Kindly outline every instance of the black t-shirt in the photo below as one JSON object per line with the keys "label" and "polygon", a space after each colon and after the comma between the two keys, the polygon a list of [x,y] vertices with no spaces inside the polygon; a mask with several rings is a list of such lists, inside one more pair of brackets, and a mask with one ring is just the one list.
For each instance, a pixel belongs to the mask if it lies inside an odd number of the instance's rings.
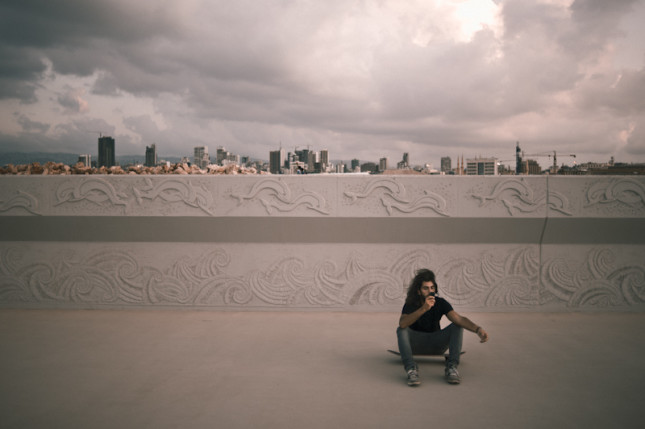
{"label": "black t-shirt", "polygon": [[[440,297],[436,297],[434,306],[420,317],[415,323],[410,326],[411,329],[424,332],[434,332],[440,330],[440,319],[446,314],[453,310],[453,308],[449,302]],[[420,306],[405,304],[402,310],[402,314],[410,314],[420,308]]]}

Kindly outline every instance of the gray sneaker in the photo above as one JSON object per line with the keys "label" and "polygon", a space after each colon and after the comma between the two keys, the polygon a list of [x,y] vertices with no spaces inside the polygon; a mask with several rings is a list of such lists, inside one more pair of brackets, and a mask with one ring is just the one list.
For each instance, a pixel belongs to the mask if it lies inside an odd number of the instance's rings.
{"label": "gray sneaker", "polygon": [[452,366],[447,366],[445,370],[445,375],[446,381],[450,384],[459,384],[460,382],[460,377],[456,367]]}
{"label": "gray sneaker", "polygon": [[407,382],[409,386],[417,386],[421,384],[417,368],[413,368],[407,371]]}

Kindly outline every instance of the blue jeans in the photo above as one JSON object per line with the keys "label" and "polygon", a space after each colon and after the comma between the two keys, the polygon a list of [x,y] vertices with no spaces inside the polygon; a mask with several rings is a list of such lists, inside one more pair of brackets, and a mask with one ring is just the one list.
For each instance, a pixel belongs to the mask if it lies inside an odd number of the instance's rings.
{"label": "blue jeans", "polygon": [[404,367],[406,371],[417,367],[416,363],[413,358],[413,354],[442,354],[449,350],[449,354],[446,365],[458,366],[461,352],[463,335],[463,328],[452,323],[440,331],[430,333],[412,330],[411,328],[397,328],[397,337],[399,350]]}

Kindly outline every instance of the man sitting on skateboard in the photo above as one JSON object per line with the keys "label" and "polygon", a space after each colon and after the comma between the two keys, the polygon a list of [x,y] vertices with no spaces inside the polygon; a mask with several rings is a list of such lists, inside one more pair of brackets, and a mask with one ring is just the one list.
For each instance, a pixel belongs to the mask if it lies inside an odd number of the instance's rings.
{"label": "man sitting on skateboard", "polygon": [[[445,378],[449,384],[460,384],[460,377],[457,368],[459,364],[462,345],[463,329],[476,333],[482,343],[488,341],[488,333],[467,318],[458,314],[446,300],[436,296],[437,286],[434,273],[427,269],[420,269],[416,274],[409,287],[397,330],[398,345],[402,361],[408,377],[408,385],[415,386],[420,384],[417,365],[413,358],[413,354],[443,354],[448,348],[449,354],[446,360]],[[440,329],[440,320],[444,314],[452,323],[444,329]]]}

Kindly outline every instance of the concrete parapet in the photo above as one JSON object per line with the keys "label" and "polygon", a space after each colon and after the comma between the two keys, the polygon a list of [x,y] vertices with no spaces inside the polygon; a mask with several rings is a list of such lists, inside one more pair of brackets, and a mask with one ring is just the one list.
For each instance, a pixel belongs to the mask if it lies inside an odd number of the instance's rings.
{"label": "concrete parapet", "polygon": [[559,311],[596,310],[643,311],[645,303],[645,179],[634,177],[572,177],[532,176],[485,177],[325,175],[293,176],[8,176],[0,177],[0,306],[49,308],[138,307],[194,307],[244,309],[328,309],[390,311],[401,307],[407,285],[417,268],[428,267],[437,273],[440,292],[455,305],[479,310],[510,311],[552,310]]}

